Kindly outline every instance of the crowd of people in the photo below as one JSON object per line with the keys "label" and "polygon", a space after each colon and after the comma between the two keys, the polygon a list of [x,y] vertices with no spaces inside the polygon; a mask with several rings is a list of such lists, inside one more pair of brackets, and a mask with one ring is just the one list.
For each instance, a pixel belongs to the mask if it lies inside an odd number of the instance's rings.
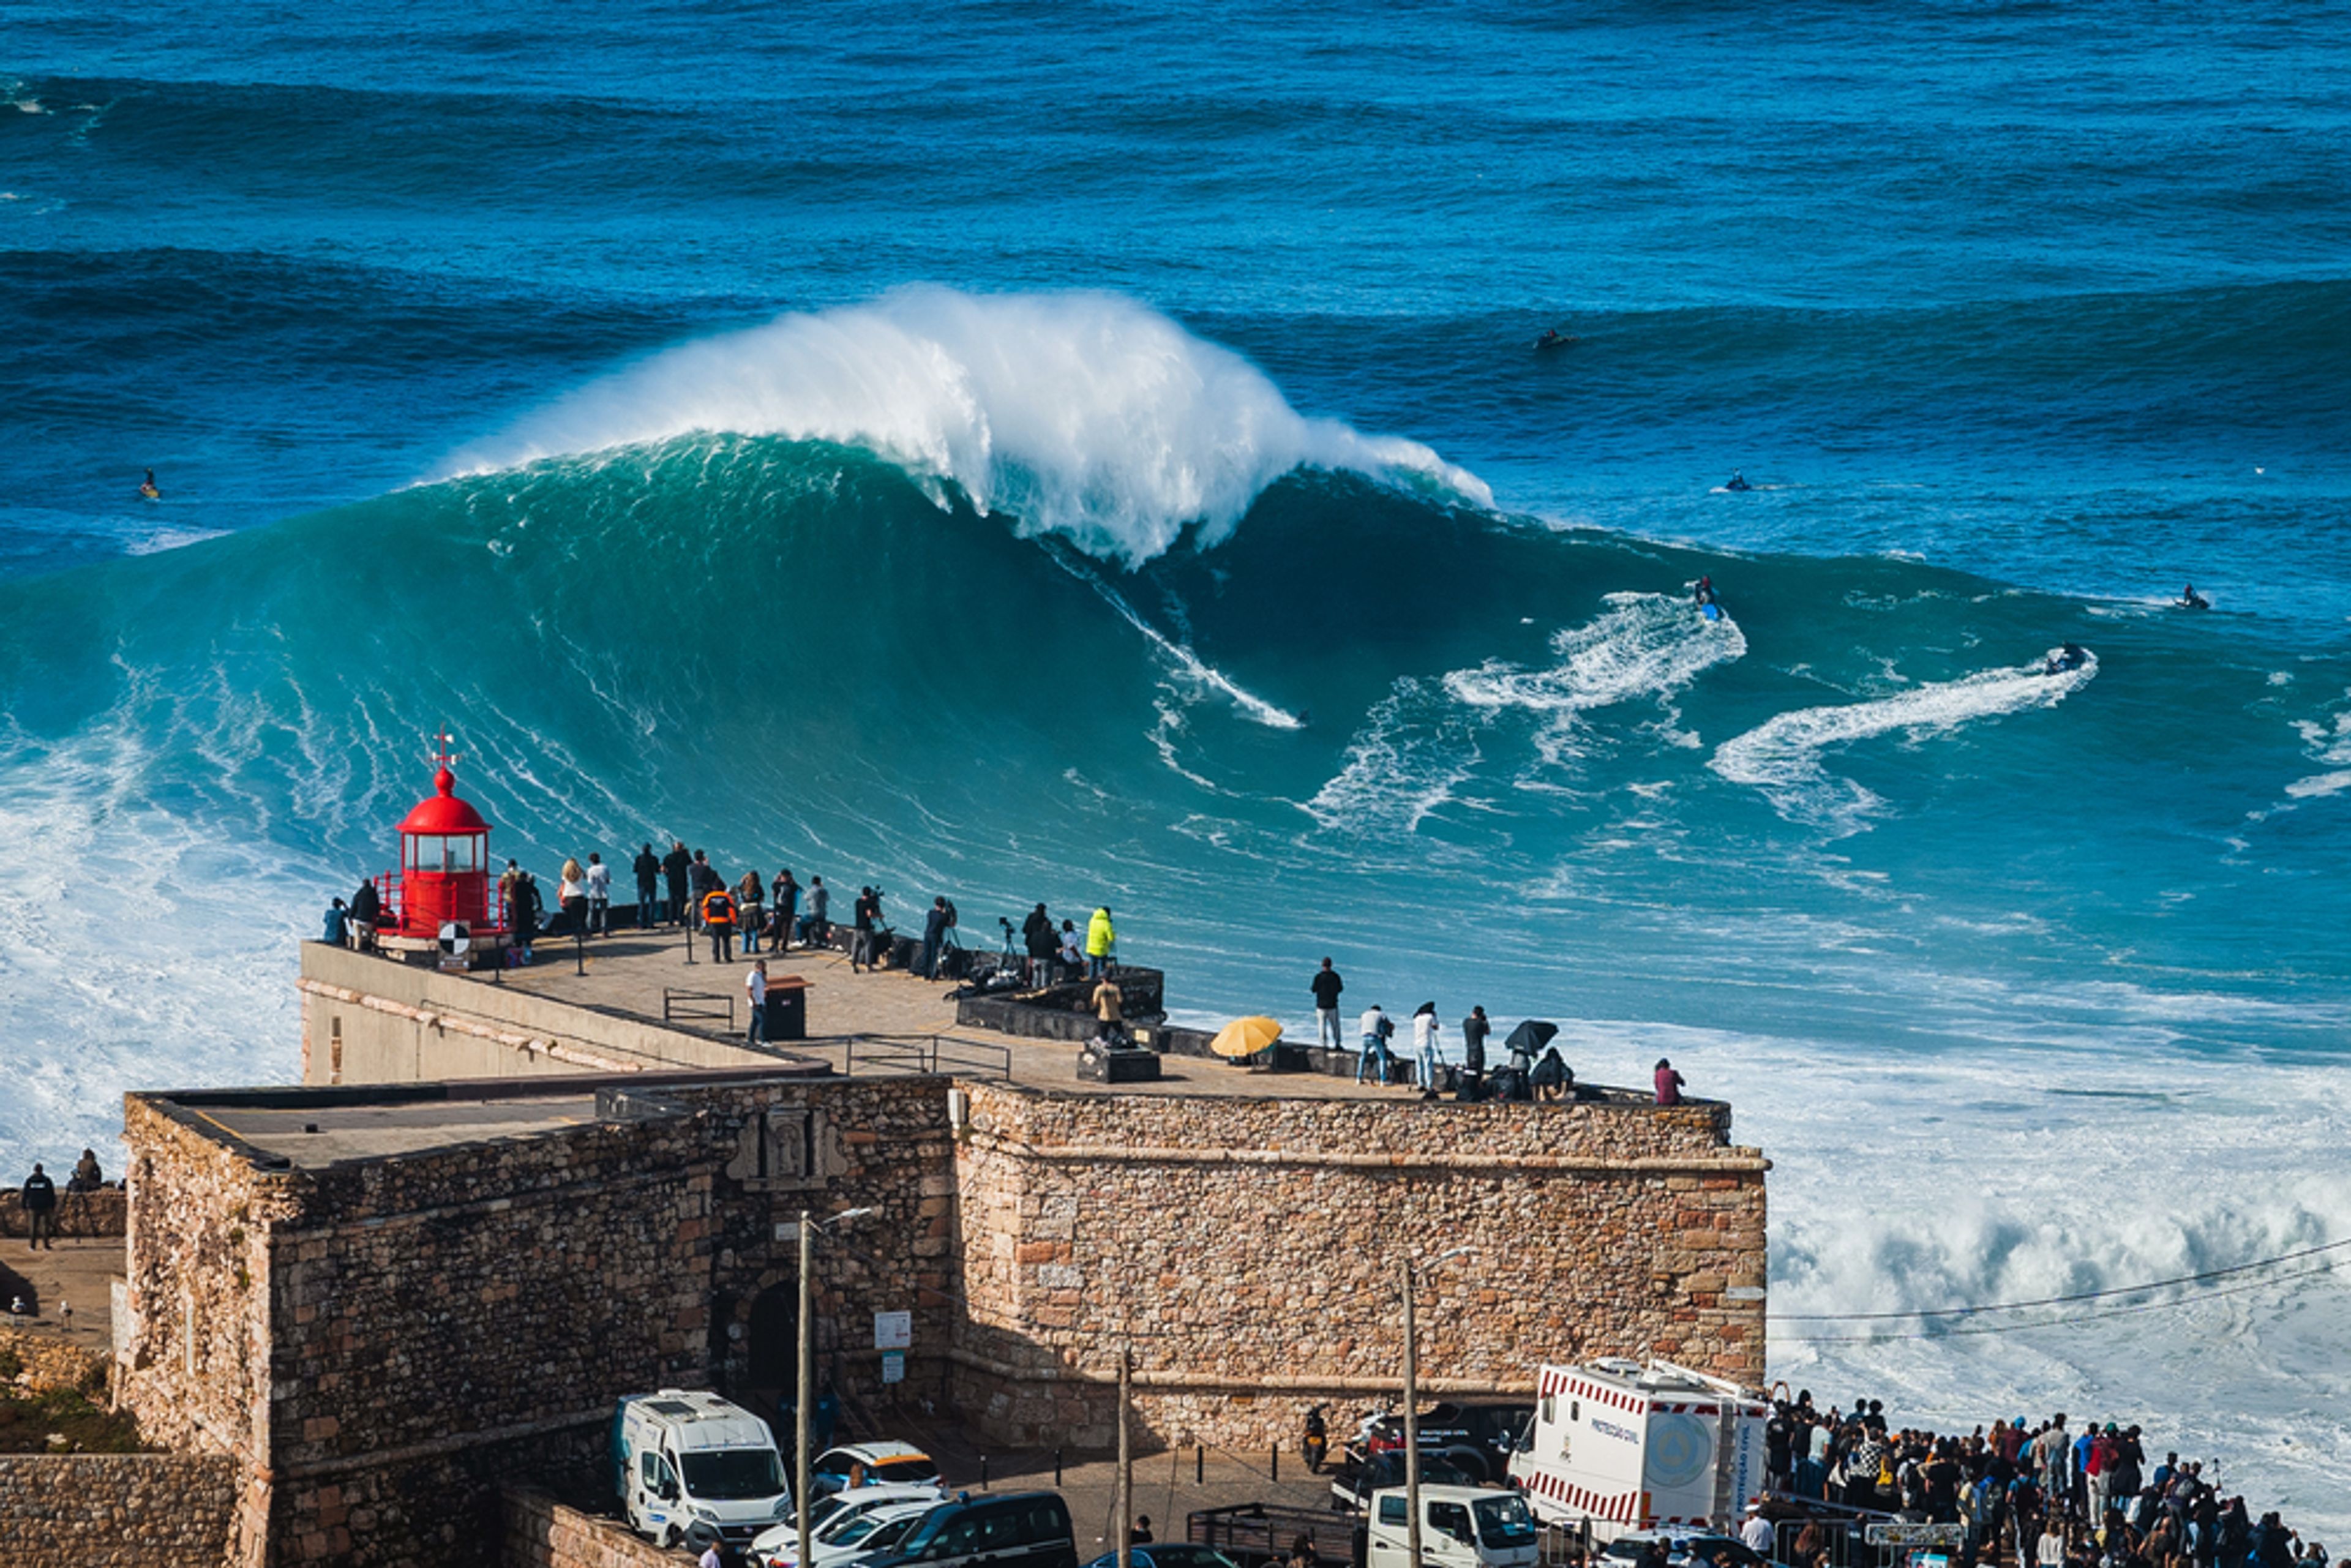
{"label": "crowd of people", "polygon": [[[1434,1001],[1422,1002],[1409,1018],[1410,1054],[1400,1057],[1394,1044],[1399,1031],[1396,1020],[1375,1002],[1358,1018],[1356,1083],[1398,1082],[1432,1099],[1449,1088],[1458,1099],[1550,1102],[1598,1098],[1597,1091],[1577,1083],[1574,1072],[1551,1040],[1557,1028],[1536,1019],[1520,1023],[1502,1041],[1502,1061],[1489,1071],[1489,1048],[1492,1027],[1483,1005],[1475,1005],[1458,1025],[1460,1046],[1458,1063],[1447,1057],[1445,1028]],[[1343,1051],[1341,1001],[1346,982],[1326,956],[1309,982],[1316,1010],[1318,1047],[1330,1051]],[[1686,1082],[1667,1059],[1659,1059],[1653,1071],[1656,1104],[1681,1104]]]}
{"label": "crowd of people", "polygon": [[[2021,1416],[1960,1437],[1909,1428],[1890,1431],[1880,1401],[1856,1401],[1849,1410],[1817,1409],[1808,1391],[1777,1402],[1766,1432],[1766,1463],[1772,1490],[1860,1510],[1895,1511],[1961,1528],[1957,1568],[2014,1563],[2017,1568],[2323,1568],[2328,1560],[2324,1544],[2304,1542],[2273,1511],[2253,1518],[2242,1497],[2229,1497],[2205,1478],[2203,1465],[2170,1453],[2150,1465],[2137,1425],[2072,1423],[2064,1412],[2031,1426]],[[1783,1559],[1796,1568],[1825,1568],[1834,1559],[1834,1525],[1815,1520],[1799,1529]]]}

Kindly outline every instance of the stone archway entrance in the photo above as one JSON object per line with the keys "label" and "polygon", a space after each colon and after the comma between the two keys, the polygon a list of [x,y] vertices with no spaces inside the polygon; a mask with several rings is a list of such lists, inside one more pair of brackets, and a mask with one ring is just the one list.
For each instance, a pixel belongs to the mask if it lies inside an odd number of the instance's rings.
{"label": "stone archway entrance", "polygon": [[789,1408],[797,1385],[799,1325],[797,1281],[778,1282],[760,1291],[751,1303],[745,1336],[746,1363],[741,1392],[747,1406],[771,1419]]}

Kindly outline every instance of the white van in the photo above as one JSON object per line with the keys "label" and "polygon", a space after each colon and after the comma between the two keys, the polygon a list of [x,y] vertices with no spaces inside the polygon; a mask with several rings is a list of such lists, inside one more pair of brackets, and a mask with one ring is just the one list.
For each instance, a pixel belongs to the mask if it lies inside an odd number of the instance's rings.
{"label": "white van", "polygon": [[[1419,1490],[1422,1516],[1421,1543],[1423,1563],[1430,1568],[1533,1568],[1539,1555],[1538,1531],[1523,1500],[1516,1491],[1459,1485],[1423,1485]],[[1410,1563],[1407,1494],[1403,1489],[1384,1489],[1374,1494],[1366,1533],[1366,1568],[1404,1568]]]}
{"label": "white van", "polygon": [[615,1412],[612,1446],[616,1488],[631,1528],[665,1546],[705,1546],[716,1540],[739,1548],[791,1513],[789,1484],[773,1436],[761,1419],[712,1393],[666,1389],[622,1398]]}
{"label": "white van", "polygon": [[1603,1358],[1583,1365],[1541,1367],[1536,1417],[1528,1440],[1510,1458],[1508,1472],[1539,1518],[1570,1529],[1589,1521],[1593,1540],[1604,1544],[1635,1531],[1664,1527],[1732,1534],[1740,1511],[1764,1483],[1765,1429],[1771,1411],[1761,1395],[1727,1381],[1666,1362]]}

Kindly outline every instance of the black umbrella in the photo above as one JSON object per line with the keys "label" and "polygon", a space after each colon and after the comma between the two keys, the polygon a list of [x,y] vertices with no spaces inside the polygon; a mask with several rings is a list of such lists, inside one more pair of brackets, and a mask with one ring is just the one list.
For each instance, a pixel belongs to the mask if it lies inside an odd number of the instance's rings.
{"label": "black umbrella", "polygon": [[1506,1039],[1506,1046],[1511,1052],[1531,1057],[1540,1052],[1559,1031],[1559,1026],[1551,1022],[1536,1019],[1525,1019],[1516,1026]]}

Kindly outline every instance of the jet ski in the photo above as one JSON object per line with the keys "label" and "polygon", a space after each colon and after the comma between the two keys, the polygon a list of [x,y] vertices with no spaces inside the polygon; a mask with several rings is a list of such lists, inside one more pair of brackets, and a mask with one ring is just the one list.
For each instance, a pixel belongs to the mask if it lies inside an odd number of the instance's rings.
{"label": "jet ski", "polygon": [[1533,349],[1540,351],[1560,349],[1575,343],[1578,340],[1572,335],[1565,335],[1553,329],[1545,331],[1543,335],[1532,343]]}
{"label": "jet ski", "polygon": [[2054,675],[2083,668],[2088,662],[2090,656],[2087,650],[2076,643],[2069,643],[2045,655],[2041,674],[2047,675]]}

